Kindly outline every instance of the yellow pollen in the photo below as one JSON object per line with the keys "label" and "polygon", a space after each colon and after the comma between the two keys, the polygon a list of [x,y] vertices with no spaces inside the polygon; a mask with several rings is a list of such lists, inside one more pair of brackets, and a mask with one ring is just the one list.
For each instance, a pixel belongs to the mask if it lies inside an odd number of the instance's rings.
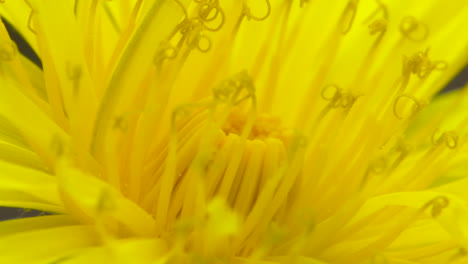
{"label": "yellow pollen", "polygon": [[[250,133],[247,138],[251,140],[258,139],[264,140],[268,138],[274,138],[279,139],[285,143],[290,136],[292,131],[284,127],[280,119],[274,116],[267,114],[261,114],[256,117]],[[234,134],[241,135],[242,132],[247,122],[248,118],[244,112],[238,111],[233,111],[229,116],[222,128],[222,129],[227,135]]]}

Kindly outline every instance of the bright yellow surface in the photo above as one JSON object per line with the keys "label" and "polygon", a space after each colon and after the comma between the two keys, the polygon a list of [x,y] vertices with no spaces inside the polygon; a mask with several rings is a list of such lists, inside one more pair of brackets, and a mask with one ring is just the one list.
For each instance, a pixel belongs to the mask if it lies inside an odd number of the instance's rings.
{"label": "bright yellow surface", "polygon": [[0,22],[0,205],[40,210],[54,215],[0,222],[0,263],[195,263],[414,264],[468,263],[468,107],[465,88],[440,97],[437,93],[468,61],[468,6],[464,0],[79,0],[0,0],[0,14],[21,33],[44,63],[42,71],[22,56]]}

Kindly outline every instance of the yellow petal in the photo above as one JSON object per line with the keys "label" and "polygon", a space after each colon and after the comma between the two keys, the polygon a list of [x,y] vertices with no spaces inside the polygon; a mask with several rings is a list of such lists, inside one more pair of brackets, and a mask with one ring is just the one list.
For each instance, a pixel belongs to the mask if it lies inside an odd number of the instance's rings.
{"label": "yellow petal", "polygon": [[20,56],[20,60],[24,69],[24,71],[28,74],[29,80],[33,87],[34,87],[38,94],[43,100],[48,101],[48,97],[47,92],[45,87],[45,83],[43,73],[42,71],[37,65],[27,58],[23,56]]}
{"label": "yellow petal", "polygon": [[[36,12],[34,19],[41,50],[41,57],[44,67],[44,73],[46,80],[46,85],[50,102],[57,112],[62,111],[67,114],[70,124],[73,145],[79,155],[83,158],[83,152],[88,152],[93,128],[94,118],[96,114],[98,105],[94,84],[91,79],[85,58],[83,45],[83,41],[80,36],[74,17],[74,1],[48,1],[46,2],[34,0],[30,1],[32,9]],[[61,100],[63,100],[63,109],[60,109]]]}
{"label": "yellow petal", "polygon": [[127,231],[141,236],[150,236],[154,234],[155,228],[155,223],[152,217],[140,207],[129,200],[111,186],[93,176],[84,173],[68,165],[66,161],[62,160],[57,168],[57,173],[59,180],[60,191],[66,207],[69,211],[69,213],[74,215],[82,221],[89,222],[101,221],[115,223],[116,222],[121,224],[125,227]]}
{"label": "yellow petal", "polygon": [[4,161],[0,161],[0,179],[2,183],[0,186],[0,204],[6,206],[26,208],[35,209],[53,212],[63,212],[62,204],[57,187],[56,178],[53,176],[37,170],[16,165]]}
{"label": "yellow petal", "polygon": [[164,255],[165,255],[168,250],[167,246],[164,241],[157,239],[124,239],[118,240],[111,241],[104,245],[103,246],[80,250],[75,254],[70,254],[67,256],[54,259],[60,263],[73,264],[86,264],[90,263],[95,264],[107,263],[112,264],[112,263],[123,264],[129,263],[144,264],[153,264]]}
{"label": "yellow petal", "polygon": [[10,263],[14,264],[29,263],[38,263],[59,257],[60,256],[69,255],[73,252],[81,248],[96,246],[99,242],[97,233],[93,226],[65,226],[32,231],[28,232],[14,234],[0,238],[0,263]]}
{"label": "yellow petal", "polygon": [[28,149],[0,140],[0,159],[15,164],[22,166],[27,167],[38,170],[47,171],[48,169],[40,158],[35,153]]}
{"label": "yellow petal", "polygon": [[10,123],[18,130],[31,148],[52,168],[54,163],[55,158],[59,152],[64,151],[68,137],[64,131],[35,105],[27,98],[19,92],[18,86],[8,78],[0,78],[0,82],[2,86],[2,95],[0,98],[0,112],[3,116]]}
{"label": "yellow petal", "polygon": [[0,140],[7,143],[20,147],[25,148],[29,148],[27,143],[21,134],[21,132],[15,127],[13,123],[8,120],[7,118],[2,115],[0,115]]}
{"label": "yellow petal", "polygon": [[49,215],[45,216],[42,216],[26,218],[4,221],[0,222],[0,237],[4,237],[9,235],[20,234],[18,233],[28,232],[36,230],[52,228],[62,226],[68,226],[77,224],[76,220],[72,219],[71,217],[63,215]]}
{"label": "yellow petal", "polygon": [[468,227],[464,224],[468,219],[468,208],[465,202],[458,196],[452,195],[456,192],[440,192],[442,189],[438,189],[439,192],[432,191],[410,192],[394,193],[375,197],[369,200],[363,207],[356,216],[355,219],[359,219],[368,216],[377,211],[377,210],[386,206],[401,206],[415,209],[430,215],[441,224],[441,226],[464,246],[468,245]]}
{"label": "yellow petal", "polygon": [[[153,43],[160,43],[166,39],[183,16],[183,12],[176,2],[168,0],[160,1],[154,2],[143,16],[142,21],[133,35],[118,61],[108,82],[108,87],[105,95],[102,101],[99,114],[97,120],[93,141],[93,150],[97,153],[101,153],[104,151],[103,146],[107,144],[108,139],[105,138],[112,127],[112,121],[128,112],[142,111],[142,109],[130,109],[134,104],[135,100],[145,98],[135,98],[138,94],[138,90],[148,71],[153,66],[154,56],[159,47]],[[129,90],[128,87],[134,87]],[[182,2],[189,2],[185,0]]]}

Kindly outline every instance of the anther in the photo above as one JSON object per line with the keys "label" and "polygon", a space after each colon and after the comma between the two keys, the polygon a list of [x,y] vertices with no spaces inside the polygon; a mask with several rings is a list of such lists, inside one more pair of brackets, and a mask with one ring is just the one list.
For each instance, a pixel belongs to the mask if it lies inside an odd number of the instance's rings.
{"label": "anther", "polygon": [[435,218],[439,216],[441,214],[442,210],[448,207],[449,205],[449,200],[447,197],[443,196],[438,196],[434,198],[426,203],[422,208],[423,212],[424,211],[429,208],[430,208],[431,216]]}
{"label": "anther", "polygon": [[357,11],[357,7],[359,2],[359,0],[349,0],[342,15],[340,23],[342,28],[341,29],[342,34],[347,34],[351,29],[355,19]]}
{"label": "anther", "polygon": [[404,37],[414,41],[421,41],[426,40],[429,34],[429,29],[427,25],[423,23],[418,22],[414,17],[410,16],[404,18],[403,19],[400,24],[400,31]]}
{"label": "anther", "polygon": [[244,4],[243,14],[248,20],[253,19],[251,20],[259,21],[263,21],[267,19],[270,16],[271,12],[271,5],[270,0],[265,0],[267,9],[265,15],[258,17],[253,15],[251,12],[250,8],[245,5]]}
{"label": "anther", "polygon": [[[395,117],[401,120],[408,119],[412,119],[425,105],[425,103],[420,101],[413,96],[414,95],[406,94],[402,94],[396,97],[393,107],[393,110]],[[404,111],[398,111],[403,107],[401,107],[405,100],[411,104],[411,109],[410,113],[406,115],[402,113]]]}
{"label": "anther", "polygon": [[439,136],[437,132],[439,131],[435,131],[432,136],[432,143],[437,146],[438,145],[445,143],[446,146],[450,149],[455,149],[458,145],[458,141],[459,139],[457,134],[453,131],[448,131],[443,133]]}
{"label": "anther", "polygon": [[18,49],[15,43],[11,41],[8,41],[0,43],[0,60],[5,61],[10,61],[12,60],[16,57],[18,53]]}

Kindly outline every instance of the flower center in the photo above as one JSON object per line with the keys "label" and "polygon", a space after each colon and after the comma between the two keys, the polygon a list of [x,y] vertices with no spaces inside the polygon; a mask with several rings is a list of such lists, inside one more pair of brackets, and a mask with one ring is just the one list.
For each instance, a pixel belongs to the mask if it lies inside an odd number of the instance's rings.
{"label": "flower center", "polygon": [[[273,138],[278,139],[283,142],[287,142],[291,134],[290,130],[284,127],[280,119],[274,116],[267,114],[261,114],[257,116],[253,122],[250,132],[247,137],[250,140],[258,139],[265,140],[269,138]],[[232,111],[229,115],[226,121],[222,127],[223,132],[227,135],[234,134],[241,135],[247,124],[249,118],[248,115],[240,111]]]}

